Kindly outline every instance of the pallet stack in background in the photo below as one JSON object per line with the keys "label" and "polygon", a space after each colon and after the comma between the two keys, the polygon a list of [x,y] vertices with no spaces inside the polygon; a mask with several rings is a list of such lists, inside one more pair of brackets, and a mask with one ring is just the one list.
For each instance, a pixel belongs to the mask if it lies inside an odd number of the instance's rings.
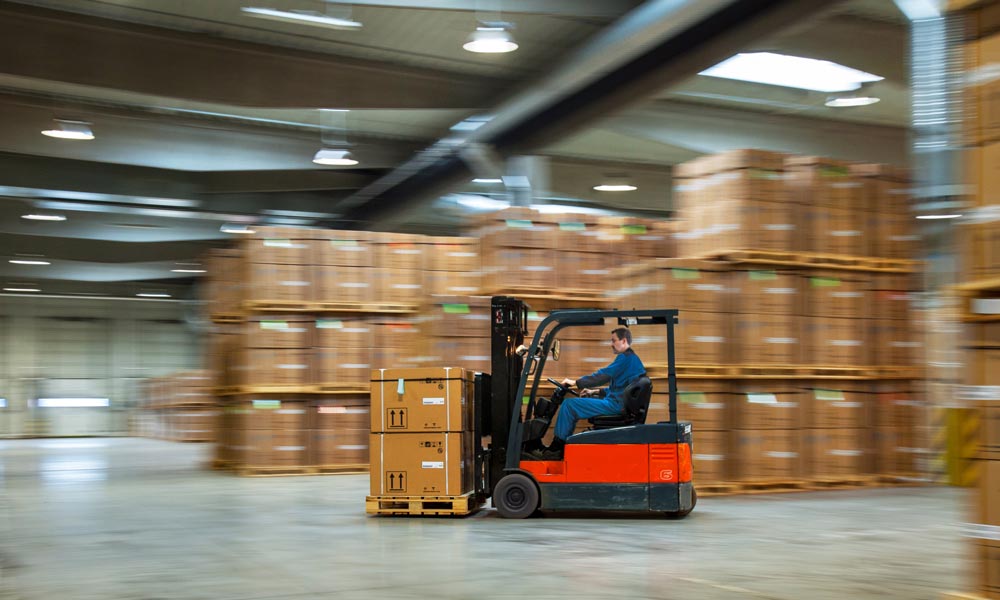
{"label": "pallet stack in background", "polygon": [[212,377],[210,371],[186,371],[146,380],[144,384],[144,394],[135,427],[138,436],[181,442],[216,442],[219,409],[211,388]]}
{"label": "pallet stack in background", "polygon": [[473,449],[474,411],[474,374],[462,368],[431,367],[427,368],[377,369],[371,371],[370,468],[370,494],[367,499],[366,510],[369,514],[465,514],[477,507],[473,497],[475,462]]}

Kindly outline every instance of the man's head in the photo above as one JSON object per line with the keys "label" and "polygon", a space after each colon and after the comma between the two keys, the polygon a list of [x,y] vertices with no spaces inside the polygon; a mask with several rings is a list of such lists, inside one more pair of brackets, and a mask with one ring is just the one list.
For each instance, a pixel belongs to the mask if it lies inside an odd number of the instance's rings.
{"label": "man's head", "polygon": [[632,338],[630,330],[624,327],[615,328],[611,333],[611,346],[614,354],[621,354],[630,348]]}

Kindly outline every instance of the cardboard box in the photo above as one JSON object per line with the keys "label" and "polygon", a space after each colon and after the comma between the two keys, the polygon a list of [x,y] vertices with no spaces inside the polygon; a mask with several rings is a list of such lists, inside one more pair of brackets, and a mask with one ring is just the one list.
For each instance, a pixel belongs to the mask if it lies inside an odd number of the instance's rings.
{"label": "cardboard box", "polygon": [[822,157],[810,156],[790,156],[784,161],[785,179],[789,187],[792,201],[806,206],[820,206],[857,211],[863,209],[864,195],[862,181],[852,173],[848,163]]}
{"label": "cardboard box", "polygon": [[[374,349],[394,349],[399,351],[403,357],[415,357],[421,352],[423,335],[413,320],[405,318],[392,319],[388,317],[384,320],[380,319],[373,319],[374,335]],[[388,365],[373,363],[375,368],[382,368]]]}
{"label": "cardboard box", "polygon": [[328,266],[322,265],[314,267],[314,272],[317,284],[317,301],[336,303],[366,303],[373,302],[376,298],[376,287],[378,283],[376,276],[377,271],[373,269],[347,266]]}
{"label": "cardboard box", "polygon": [[886,381],[873,384],[875,407],[874,422],[880,429],[897,427],[903,430],[914,430],[927,422],[929,408],[923,392],[911,389],[912,383],[904,381]]}
{"label": "cardboard box", "polygon": [[731,480],[731,468],[733,464],[733,458],[730,450],[731,434],[727,431],[699,431],[695,426],[692,445],[693,475],[695,481],[701,484],[725,482]]}
{"label": "cardboard box", "polygon": [[473,237],[454,237],[436,236],[432,237],[424,236],[420,242],[428,247],[425,252],[425,268],[431,271],[474,272],[480,272],[482,268],[480,242],[479,238]]}
{"label": "cardboard box", "polygon": [[737,468],[733,479],[744,480],[786,481],[800,479],[804,472],[804,458],[802,448],[802,430],[738,430],[733,433],[732,455],[737,458]]}
{"label": "cardboard box", "polygon": [[278,385],[297,386],[311,383],[313,360],[312,350],[304,349],[239,349],[233,352],[233,379],[235,385],[253,386],[258,385]]}
{"label": "cardboard box", "polygon": [[967,135],[969,144],[983,144],[1000,139],[1000,84],[991,75],[1000,61],[1000,35],[992,35],[967,43],[966,48],[967,67],[970,71],[967,78],[974,84],[966,88],[964,103],[967,109]]}
{"label": "cardboard box", "polygon": [[729,350],[731,346],[728,315],[721,313],[708,313],[689,311],[682,311],[679,316],[679,322],[675,329],[675,341],[676,363],[680,365],[695,364],[724,365],[729,359]]}
{"label": "cardboard box", "polygon": [[[729,383],[710,380],[680,379],[678,383],[677,412],[677,420],[691,423],[696,436],[701,436],[703,432],[728,431],[732,426],[732,416],[734,400]],[[655,379],[653,383],[653,391],[647,416],[646,423],[665,422],[669,420],[669,394],[667,379]]]}
{"label": "cardboard box", "polygon": [[435,295],[426,299],[421,326],[428,336],[433,338],[468,337],[481,337],[490,335],[491,298],[487,296],[457,296]]}
{"label": "cardboard box", "polygon": [[733,392],[735,398],[733,428],[738,429],[756,430],[777,429],[795,429],[803,426],[806,421],[803,393],[796,382],[757,380],[741,382],[734,383]]}
{"label": "cardboard box", "polygon": [[787,154],[757,149],[737,149],[708,156],[708,171],[718,173],[745,169],[752,170],[782,171]]}
{"label": "cardboard box", "polygon": [[551,252],[540,249],[499,247],[484,252],[484,288],[493,291],[520,287],[552,289],[557,286],[555,281],[556,269]]}
{"label": "cardboard box", "polygon": [[250,316],[243,324],[244,333],[243,338],[243,345],[247,348],[272,348],[303,349],[311,347],[312,343],[311,331],[315,323],[306,317],[298,315],[268,315],[266,316]]}
{"label": "cardboard box", "polygon": [[425,271],[424,276],[424,283],[425,295],[440,295],[451,296],[474,295],[479,294],[483,286],[483,274],[479,269],[475,271],[458,272],[452,271]]}
{"label": "cardboard box", "polygon": [[249,467],[259,467],[304,466],[308,464],[308,454],[307,449],[308,435],[305,430],[293,431],[252,429],[245,432],[245,451],[242,462]]}
{"label": "cardboard box", "polygon": [[868,427],[874,420],[873,398],[866,384],[830,380],[813,382],[811,389],[806,390],[807,401],[808,427],[819,429],[835,428],[840,429],[851,429]]}
{"label": "cardboard box", "polygon": [[600,290],[611,285],[610,272],[610,266],[607,260],[607,255],[584,252],[564,251],[556,255],[557,270],[556,275],[556,280],[560,290]]}
{"label": "cardboard box", "polygon": [[379,234],[357,231],[317,230],[316,235],[317,239],[315,243],[315,264],[322,266],[349,267],[371,267],[376,265],[376,251],[372,240],[379,240]]}
{"label": "cardboard box", "polygon": [[393,233],[387,234],[376,245],[376,263],[378,267],[388,269],[421,270],[425,269],[425,263],[428,246],[422,243],[423,236]]}
{"label": "cardboard box", "polygon": [[979,539],[976,545],[978,552],[978,561],[977,570],[979,585],[979,591],[989,599],[1000,599],[1000,541]]}
{"label": "cardboard box", "polygon": [[313,246],[311,230],[293,228],[271,227],[255,227],[255,234],[239,239],[239,247],[246,261],[253,263],[303,265],[310,265],[313,261]]}
{"label": "cardboard box", "polygon": [[872,430],[876,455],[875,468],[877,473],[910,476],[920,471],[920,461],[923,451],[917,444],[915,430],[903,427],[895,426],[880,427]]}
{"label": "cardboard box", "polygon": [[374,269],[371,274],[377,279],[376,300],[380,302],[418,305],[424,299],[424,280],[422,271],[399,269]]}
{"label": "cardboard box", "polygon": [[734,299],[731,306],[732,312],[744,314],[799,315],[802,310],[802,280],[798,274],[794,272],[759,269],[734,271],[730,273],[728,286]]}
{"label": "cardboard box", "polygon": [[472,372],[491,372],[491,341],[489,337],[450,337],[448,338],[431,338],[428,343],[427,364],[453,364]]}
{"label": "cardboard box", "polygon": [[875,364],[886,365],[904,366],[916,364],[923,361],[923,355],[924,346],[921,335],[914,331],[912,323],[908,321],[892,320],[872,320],[871,325],[873,332],[872,339],[874,351],[874,356],[872,360]]}
{"label": "cardboard box", "polygon": [[918,233],[917,223],[912,214],[890,214],[874,213],[874,222],[870,228],[876,238],[875,245],[877,256],[898,259],[913,259],[917,257],[921,238]]}
{"label": "cardboard box", "polygon": [[868,457],[872,454],[870,430],[865,428],[837,428],[835,429],[808,429],[805,434],[805,444],[808,463],[807,472],[816,477],[830,477],[860,475],[867,472],[870,462]]}
{"label": "cardboard box", "polygon": [[431,367],[425,368],[371,370],[372,433],[467,431],[472,431],[474,391],[473,373],[457,367]]}
{"label": "cardboard box", "polygon": [[858,366],[866,363],[865,342],[868,322],[864,319],[813,317],[805,319],[804,336],[807,346],[806,355],[811,364],[826,366]]}
{"label": "cardboard box", "polygon": [[965,351],[965,370],[964,381],[966,385],[981,386],[993,386],[1000,385],[1000,348],[972,348]]}
{"label": "cardboard box", "polygon": [[459,433],[374,433],[370,434],[370,472],[371,494],[378,496],[456,496],[471,491],[473,487],[473,463],[474,459],[471,432]]}
{"label": "cardboard box", "polygon": [[802,343],[801,335],[801,318],[796,316],[767,314],[753,315],[732,315],[733,322],[732,327],[736,350],[733,361],[739,364],[764,365],[784,365],[795,364],[800,360]]}
{"label": "cardboard box", "polygon": [[329,316],[318,316],[309,323],[313,331],[312,337],[315,346],[330,348],[352,348],[373,347],[379,343],[376,337],[376,324],[372,319],[365,317],[333,315]]}
{"label": "cardboard box", "polygon": [[644,272],[649,277],[646,291],[653,297],[661,300],[656,304],[662,304],[662,299],[669,299],[670,308],[678,308],[684,313],[688,311],[707,312],[727,312],[730,290],[727,284],[729,279],[724,267],[716,262],[682,259],[663,259],[652,262],[652,269]]}
{"label": "cardboard box", "polygon": [[979,465],[981,469],[978,488],[976,494],[976,509],[975,514],[976,522],[994,527],[1000,527],[1000,460],[979,460]]}
{"label": "cardboard box", "polygon": [[867,221],[864,217],[864,213],[856,208],[815,205],[808,207],[809,232],[807,250],[821,253],[859,256],[865,254],[867,248],[866,231]]}
{"label": "cardboard box", "polygon": [[869,299],[867,290],[870,286],[869,280],[861,274],[845,271],[823,270],[811,270],[804,276],[805,296],[804,308],[806,316],[849,318],[863,318],[868,316]]}
{"label": "cardboard box", "polygon": [[282,264],[244,263],[244,281],[241,295],[243,299],[263,302],[270,301],[304,302],[312,300],[316,288],[310,267],[304,265]]}
{"label": "cardboard box", "polygon": [[353,384],[364,385],[368,383],[372,367],[372,350],[368,348],[359,348],[341,347],[339,348],[316,348],[314,352],[316,369],[314,378],[316,383],[336,385]]}
{"label": "cardboard box", "polygon": [[369,461],[369,430],[367,422],[363,427],[355,428],[336,427],[332,429],[315,430],[309,431],[309,464],[328,467],[348,465],[367,465]]}
{"label": "cardboard box", "polygon": [[482,242],[483,249],[515,248],[555,249],[557,245],[557,227],[553,224],[540,221],[541,215],[535,211],[530,211],[512,209],[505,211],[500,211],[479,229]]}
{"label": "cardboard box", "polygon": [[282,431],[294,432],[307,429],[307,412],[308,402],[306,396],[282,394],[251,394],[240,396],[233,400],[228,400],[222,409],[224,426],[228,429],[249,430]]}

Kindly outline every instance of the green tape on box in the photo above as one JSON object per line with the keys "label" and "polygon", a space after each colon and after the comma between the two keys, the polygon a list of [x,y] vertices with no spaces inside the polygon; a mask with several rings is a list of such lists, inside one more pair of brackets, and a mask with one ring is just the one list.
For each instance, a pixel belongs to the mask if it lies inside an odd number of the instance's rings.
{"label": "green tape on box", "polygon": [[647,233],[647,229],[645,225],[625,225],[621,227],[621,233],[628,235],[641,235]]}
{"label": "green tape on box", "polygon": [[523,405],[527,405],[529,403],[530,397],[531,396],[524,396],[522,399],[522,403]]}
{"label": "green tape on box", "polygon": [[673,279],[682,279],[687,280],[700,278],[700,273],[698,269],[680,268],[671,268]]}
{"label": "green tape on box", "polygon": [[748,274],[749,279],[754,281],[777,280],[777,273],[774,271],[749,271]]}
{"label": "green tape on box", "polygon": [[529,319],[535,319],[539,318],[539,314],[535,311],[528,311],[527,315]]}
{"label": "green tape on box", "polygon": [[560,230],[569,231],[581,231],[586,229],[585,223],[560,223],[559,226]]}
{"label": "green tape on box", "polygon": [[835,390],[814,389],[814,396],[816,400],[825,401],[843,401],[844,399],[843,391]]}
{"label": "green tape on box", "polygon": [[510,219],[505,220],[507,227],[516,228],[531,228],[533,224],[531,220]]}
{"label": "green tape on box", "polygon": [[781,173],[777,171],[758,169],[748,169],[748,173],[751,179],[775,180],[781,178]]}
{"label": "green tape on box", "polygon": [[705,393],[703,392],[678,392],[678,398],[682,403],[691,404],[700,404],[706,402]]}
{"label": "green tape on box", "polygon": [[279,330],[288,328],[288,323],[285,321],[260,321],[260,328],[264,330]]}
{"label": "green tape on box", "polygon": [[262,400],[253,400],[252,402],[254,409],[277,409],[281,407],[281,400]]}
{"label": "green tape on box", "polygon": [[840,279],[831,278],[811,277],[810,282],[812,287],[838,287],[840,284]]}
{"label": "green tape on box", "polygon": [[830,178],[839,178],[848,176],[848,169],[845,167],[823,166],[818,170],[821,177]]}
{"label": "green tape on box", "polygon": [[449,314],[468,314],[471,312],[468,304],[444,304],[442,305],[444,313]]}
{"label": "green tape on box", "polygon": [[317,319],[316,324],[317,329],[343,329],[343,322],[338,319]]}

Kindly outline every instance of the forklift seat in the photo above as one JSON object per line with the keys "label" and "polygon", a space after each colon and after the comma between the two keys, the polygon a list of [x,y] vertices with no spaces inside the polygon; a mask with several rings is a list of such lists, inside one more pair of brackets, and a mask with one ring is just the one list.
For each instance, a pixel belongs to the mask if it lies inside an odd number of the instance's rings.
{"label": "forklift seat", "polygon": [[646,375],[642,375],[624,390],[624,409],[621,413],[610,415],[602,415],[589,418],[588,421],[594,430],[607,429],[645,423],[652,392],[652,386],[651,381]]}

